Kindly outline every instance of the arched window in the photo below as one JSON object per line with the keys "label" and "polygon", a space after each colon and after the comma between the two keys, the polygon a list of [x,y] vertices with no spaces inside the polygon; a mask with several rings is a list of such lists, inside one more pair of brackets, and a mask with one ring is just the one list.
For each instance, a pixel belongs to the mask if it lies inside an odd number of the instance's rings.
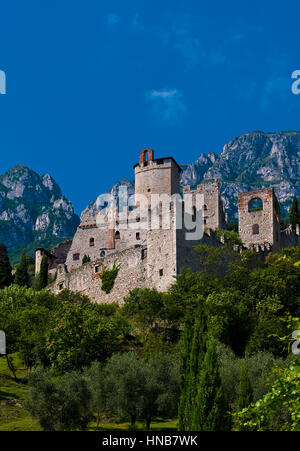
{"label": "arched window", "polygon": [[258,235],[259,233],[259,226],[258,224],[254,224],[252,227],[252,231],[253,235]]}
{"label": "arched window", "polygon": [[100,257],[105,257],[105,252],[103,249],[100,254]]}
{"label": "arched window", "polygon": [[248,211],[251,212],[263,210],[263,203],[262,199],[258,198],[254,198],[250,200],[248,204]]}
{"label": "arched window", "polygon": [[118,239],[120,239],[120,233],[121,232],[117,231],[115,233],[115,237],[116,241]]}
{"label": "arched window", "polygon": [[95,242],[94,244],[94,238],[90,238],[89,243],[90,247],[94,247]]}
{"label": "arched window", "polygon": [[204,211],[207,211],[208,209],[207,205],[205,203],[204,205]]}

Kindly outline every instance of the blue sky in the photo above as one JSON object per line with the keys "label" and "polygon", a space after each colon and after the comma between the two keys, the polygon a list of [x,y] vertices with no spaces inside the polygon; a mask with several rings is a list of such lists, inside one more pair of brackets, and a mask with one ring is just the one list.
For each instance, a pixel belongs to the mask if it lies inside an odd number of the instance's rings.
{"label": "blue sky", "polygon": [[300,97],[291,93],[292,71],[300,69],[300,2],[256,1],[147,0],[30,1],[12,0],[1,4],[0,29],[0,70],[6,71],[7,95],[0,95],[0,125],[1,173],[20,162],[40,173],[50,172],[67,196],[72,201],[78,213],[93,199],[123,177],[133,178],[132,166],[137,162],[138,151],[145,147],[155,148],[156,156],[174,156],[179,163],[191,163],[203,152],[220,152],[224,144],[234,137],[249,131],[300,130]]}

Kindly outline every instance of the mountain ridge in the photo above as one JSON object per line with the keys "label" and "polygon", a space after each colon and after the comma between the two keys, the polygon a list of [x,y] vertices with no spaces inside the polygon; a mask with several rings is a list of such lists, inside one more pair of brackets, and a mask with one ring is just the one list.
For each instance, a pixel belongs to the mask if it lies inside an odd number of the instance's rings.
{"label": "mountain ridge", "polygon": [[0,241],[4,242],[8,249],[13,262],[17,259],[21,249],[29,247],[32,253],[34,246],[41,246],[46,244],[50,247],[68,238],[74,234],[79,223],[79,219],[74,210],[72,203],[63,195],[61,189],[49,173],[40,175],[36,172],[21,163],[14,166],[4,173],[0,175]]}

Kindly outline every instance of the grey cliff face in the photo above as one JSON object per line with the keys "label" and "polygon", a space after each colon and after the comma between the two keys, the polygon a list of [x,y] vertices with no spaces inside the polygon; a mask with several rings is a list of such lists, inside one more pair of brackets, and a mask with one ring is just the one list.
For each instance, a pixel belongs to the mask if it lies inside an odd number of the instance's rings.
{"label": "grey cliff face", "polygon": [[49,239],[53,237],[60,238],[68,237],[73,235],[80,219],[75,215],[72,203],[62,196],[61,190],[52,177],[48,174],[41,176],[23,165],[18,165],[7,171],[4,175],[0,175],[0,241],[4,242],[8,248],[16,246],[25,245],[33,241],[37,241]]}
{"label": "grey cliff face", "polygon": [[[114,197],[117,206],[119,205],[118,200],[119,190],[120,186],[128,188],[127,189],[127,197],[134,195],[134,182],[125,178],[120,181],[113,185],[113,186],[107,193],[112,195]],[[83,211],[81,215],[81,221],[82,221],[89,216],[94,216],[96,212],[101,211],[101,207],[97,201],[97,199],[96,199],[90,203]]]}

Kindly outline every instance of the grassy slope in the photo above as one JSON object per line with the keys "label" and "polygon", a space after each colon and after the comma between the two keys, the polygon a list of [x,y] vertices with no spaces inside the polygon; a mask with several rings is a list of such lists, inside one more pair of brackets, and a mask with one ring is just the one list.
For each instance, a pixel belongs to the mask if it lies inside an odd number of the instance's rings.
{"label": "grassy slope", "polygon": [[[0,357],[0,431],[37,431],[41,430],[37,421],[33,419],[22,405],[27,393],[28,387],[20,382],[15,381],[12,377],[11,373],[7,366],[5,357]],[[151,430],[155,431],[172,430],[177,430],[177,420],[171,421],[164,421],[159,419],[151,424]],[[108,431],[127,430],[130,423],[100,423],[98,431]],[[21,361],[15,355],[14,360],[17,371],[17,377],[21,380],[26,374]],[[137,422],[137,428],[140,430],[145,430],[145,425],[141,422]],[[91,423],[90,430],[96,430],[96,423]],[[8,400],[10,405],[6,405]]]}
{"label": "grassy slope", "polygon": [[[17,382],[12,378],[11,373],[7,367],[6,361],[5,357],[1,357],[0,360],[0,431],[36,431],[40,430],[38,422],[31,418],[28,412],[22,406],[24,400],[28,389],[26,385],[22,384],[21,382]],[[17,377],[21,379],[26,375],[26,373],[20,360],[16,356],[14,360],[17,371]],[[11,405],[6,405],[7,401],[9,401]]]}

